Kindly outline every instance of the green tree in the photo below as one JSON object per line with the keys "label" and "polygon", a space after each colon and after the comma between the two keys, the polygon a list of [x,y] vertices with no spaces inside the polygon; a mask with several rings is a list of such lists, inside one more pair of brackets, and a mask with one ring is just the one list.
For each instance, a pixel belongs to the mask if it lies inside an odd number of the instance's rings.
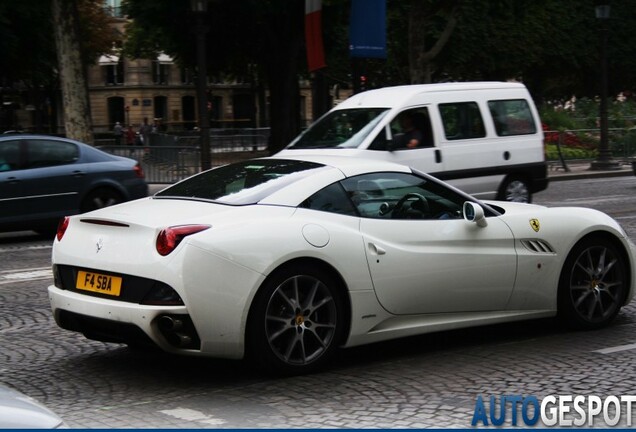
{"label": "green tree", "polygon": [[82,61],[79,26],[79,14],[76,1],[72,0],[52,0],[51,7],[54,33],[57,50],[59,73],[61,83],[62,95],[65,111],[64,119],[66,135],[71,138],[87,143],[93,144],[93,137],[85,66]]}
{"label": "green tree", "polygon": [[[54,35],[52,0],[23,0],[18,2],[0,2],[0,77],[0,92],[16,94],[28,93],[28,103],[36,107],[36,127],[46,100],[51,106],[55,106],[54,101],[59,91],[59,67]],[[77,0],[76,6],[80,17],[78,27],[78,38],[82,41],[80,62],[82,69],[88,64],[94,62],[101,54],[109,51],[117,39],[117,35],[111,31],[101,0]],[[86,86],[81,81],[79,85]]]}
{"label": "green tree", "polygon": [[[208,25],[207,44],[208,72],[224,78],[235,77],[257,84],[264,80],[270,93],[270,117],[271,133],[270,152],[276,152],[292,140],[300,129],[299,89],[298,84],[304,35],[304,2],[283,0],[217,0],[210,2],[206,21]],[[133,21],[127,29],[126,53],[136,57],[150,56],[161,50],[170,54],[183,65],[193,67],[196,63],[194,48],[194,34],[188,30],[193,22],[188,3],[160,0],[149,3],[143,0],[127,0],[124,4],[125,11]]]}

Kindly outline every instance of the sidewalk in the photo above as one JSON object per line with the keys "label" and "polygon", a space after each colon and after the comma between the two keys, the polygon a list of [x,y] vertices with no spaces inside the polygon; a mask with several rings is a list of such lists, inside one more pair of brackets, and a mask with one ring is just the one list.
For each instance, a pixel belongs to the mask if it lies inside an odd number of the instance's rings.
{"label": "sidewalk", "polygon": [[578,179],[585,179],[601,177],[608,177],[631,176],[635,175],[631,164],[622,164],[618,170],[590,170],[591,161],[583,160],[565,162],[569,171],[565,171],[559,162],[550,162],[548,168],[548,177],[550,181],[560,181]]}

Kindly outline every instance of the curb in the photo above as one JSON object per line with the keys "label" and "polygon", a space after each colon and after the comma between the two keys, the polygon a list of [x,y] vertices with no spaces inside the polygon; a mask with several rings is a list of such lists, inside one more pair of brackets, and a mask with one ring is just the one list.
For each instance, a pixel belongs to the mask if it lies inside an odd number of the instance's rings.
{"label": "curb", "polygon": [[620,170],[612,171],[597,171],[569,172],[562,173],[556,174],[552,174],[548,173],[548,178],[550,182],[559,181],[573,180],[580,179],[607,178],[629,176],[635,175],[632,171],[624,169]]}

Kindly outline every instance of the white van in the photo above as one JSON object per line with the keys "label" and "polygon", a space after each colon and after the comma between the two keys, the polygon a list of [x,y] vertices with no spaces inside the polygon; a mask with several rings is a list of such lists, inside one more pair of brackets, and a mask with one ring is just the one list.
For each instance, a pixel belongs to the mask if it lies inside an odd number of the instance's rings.
{"label": "white van", "polygon": [[315,122],[279,154],[331,154],[380,159],[400,163],[431,174],[481,199],[495,199],[530,203],[533,193],[543,190],[547,187],[547,167],[544,154],[543,133],[537,111],[527,89],[521,83],[493,82],[472,82],[417,85],[384,88],[356,94],[334,108]]}

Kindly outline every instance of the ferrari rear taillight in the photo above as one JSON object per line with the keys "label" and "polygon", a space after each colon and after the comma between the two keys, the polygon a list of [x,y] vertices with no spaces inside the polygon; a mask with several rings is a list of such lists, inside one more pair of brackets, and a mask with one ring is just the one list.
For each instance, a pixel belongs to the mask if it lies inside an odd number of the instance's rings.
{"label": "ferrari rear taillight", "polygon": [[58,241],[61,241],[68,227],[70,220],[71,219],[67,216],[60,220],[58,224],[57,230],[56,237]]}
{"label": "ferrari rear taillight", "polygon": [[156,246],[157,251],[160,255],[165,256],[171,253],[185,237],[208,229],[212,226],[208,225],[182,225],[180,226],[175,226],[162,229],[157,237]]}
{"label": "ferrari rear taillight", "polygon": [[135,175],[139,178],[144,178],[145,176],[142,166],[138,163],[137,163],[133,169],[135,173]]}

